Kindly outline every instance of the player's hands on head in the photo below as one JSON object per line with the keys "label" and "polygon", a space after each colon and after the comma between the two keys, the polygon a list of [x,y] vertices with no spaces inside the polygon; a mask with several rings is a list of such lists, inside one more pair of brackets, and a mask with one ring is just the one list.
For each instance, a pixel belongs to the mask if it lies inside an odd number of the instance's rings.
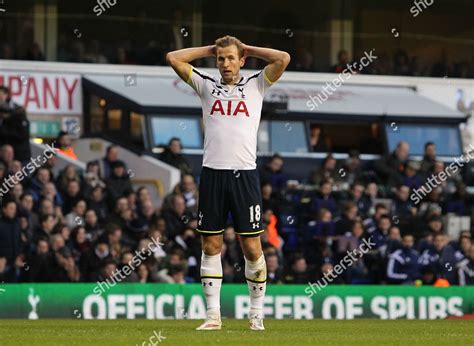
{"label": "player's hands on head", "polygon": [[242,42],[243,53],[242,51],[242,56],[244,59],[248,57],[249,55],[249,50],[247,45],[243,43]]}

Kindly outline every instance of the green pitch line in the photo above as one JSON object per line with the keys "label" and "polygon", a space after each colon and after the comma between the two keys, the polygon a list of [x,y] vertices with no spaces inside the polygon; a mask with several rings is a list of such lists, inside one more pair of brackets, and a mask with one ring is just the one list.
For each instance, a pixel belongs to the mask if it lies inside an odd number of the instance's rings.
{"label": "green pitch line", "polygon": [[[474,320],[442,320],[428,321],[406,320],[387,321],[375,320],[328,321],[322,320],[265,320],[266,330],[262,332],[250,331],[246,320],[231,320],[225,319],[222,331],[194,331],[201,321],[194,320],[110,320],[106,321],[90,320],[40,320],[36,321],[20,320],[0,320],[0,345],[148,345],[263,345],[267,346],[280,345],[406,345],[474,345]],[[161,341],[157,342],[160,336]]]}

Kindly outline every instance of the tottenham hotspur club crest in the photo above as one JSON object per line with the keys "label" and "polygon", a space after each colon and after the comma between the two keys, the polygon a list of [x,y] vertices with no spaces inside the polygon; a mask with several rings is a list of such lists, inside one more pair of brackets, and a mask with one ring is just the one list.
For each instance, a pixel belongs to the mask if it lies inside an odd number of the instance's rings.
{"label": "tottenham hotspur club crest", "polygon": [[241,94],[241,98],[245,99],[244,88],[238,88],[238,90]]}
{"label": "tottenham hotspur club crest", "polygon": [[202,212],[199,212],[198,218],[199,216],[198,225],[201,226],[202,224],[203,215]]}

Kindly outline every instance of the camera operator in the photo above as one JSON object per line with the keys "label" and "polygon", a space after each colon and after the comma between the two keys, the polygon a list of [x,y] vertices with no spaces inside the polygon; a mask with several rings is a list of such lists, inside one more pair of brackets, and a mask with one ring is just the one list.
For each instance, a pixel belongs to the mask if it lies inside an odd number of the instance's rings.
{"label": "camera operator", "polygon": [[29,122],[27,118],[25,109],[12,101],[10,91],[6,86],[0,86],[0,145],[9,144],[14,148],[15,159],[23,163],[30,159],[31,155],[29,139],[30,137],[29,126]]}

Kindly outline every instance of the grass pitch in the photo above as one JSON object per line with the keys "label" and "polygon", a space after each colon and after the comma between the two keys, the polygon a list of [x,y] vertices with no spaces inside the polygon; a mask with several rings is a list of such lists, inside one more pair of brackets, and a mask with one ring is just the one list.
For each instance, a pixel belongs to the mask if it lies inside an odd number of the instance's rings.
{"label": "grass pitch", "polygon": [[[437,320],[433,321],[411,320],[351,320],[347,321],[325,320],[265,320],[266,330],[262,332],[250,331],[246,320],[225,319],[222,331],[194,331],[201,321],[193,320],[42,320],[35,321],[23,320],[0,320],[0,345],[161,345],[264,345],[268,346],[279,345],[400,345],[474,345],[474,320]],[[156,338],[150,339],[155,333],[162,336],[160,343]]]}

